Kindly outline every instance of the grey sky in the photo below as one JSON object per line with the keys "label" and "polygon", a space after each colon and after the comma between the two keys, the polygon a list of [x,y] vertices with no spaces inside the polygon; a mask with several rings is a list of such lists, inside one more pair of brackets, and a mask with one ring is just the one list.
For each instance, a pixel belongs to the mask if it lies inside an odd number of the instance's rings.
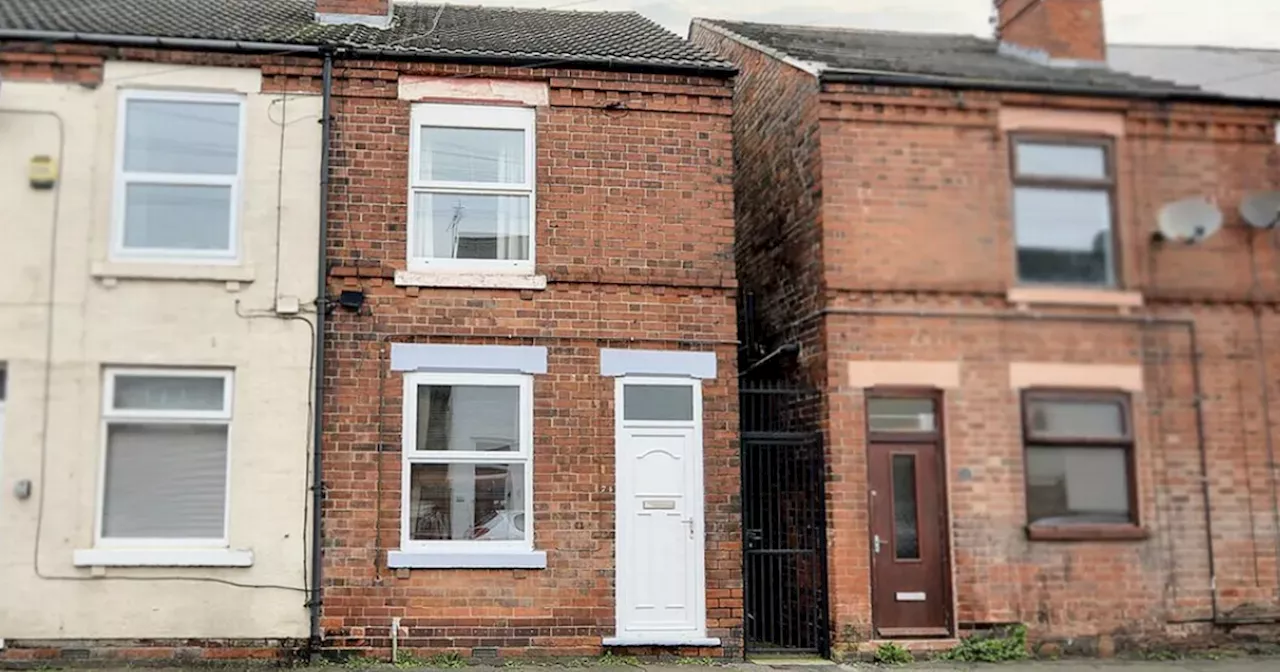
{"label": "grey sky", "polygon": [[[460,4],[481,4],[497,6],[552,7],[587,10],[637,10],[680,34],[685,36],[691,15],[766,22],[848,26],[869,29],[956,32],[990,35],[990,0],[460,0]],[[1280,0],[1104,0],[1109,41],[1121,43],[1207,45],[1280,49]]]}

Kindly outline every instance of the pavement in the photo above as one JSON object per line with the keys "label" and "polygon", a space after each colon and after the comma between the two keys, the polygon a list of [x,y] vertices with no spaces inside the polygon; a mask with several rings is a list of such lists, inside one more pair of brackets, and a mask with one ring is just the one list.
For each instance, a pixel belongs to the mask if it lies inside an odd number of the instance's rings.
{"label": "pavement", "polygon": [[[930,662],[903,666],[903,670],[916,670],[934,672],[1280,672],[1280,658],[1268,657],[1243,657],[1213,660],[1205,658],[1164,661],[1096,660],[1042,661],[993,664],[973,664]],[[843,669],[850,670],[879,666],[863,664],[838,666]]]}

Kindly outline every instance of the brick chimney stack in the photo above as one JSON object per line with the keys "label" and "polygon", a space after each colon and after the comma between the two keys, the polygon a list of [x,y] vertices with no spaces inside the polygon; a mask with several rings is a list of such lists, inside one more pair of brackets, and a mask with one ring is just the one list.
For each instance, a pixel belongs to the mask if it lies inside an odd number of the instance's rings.
{"label": "brick chimney stack", "polygon": [[392,0],[315,0],[315,17],[317,22],[325,24],[358,24],[381,28],[390,27],[392,16]]}
{"label": "brick chimney stack", "polygon": [[1001,42],[1022,48],[1044,52],[1053,59],[1102,62],[1106,61],[1106,43],[1102,0],[996,0],[998,20],[996,35]]}

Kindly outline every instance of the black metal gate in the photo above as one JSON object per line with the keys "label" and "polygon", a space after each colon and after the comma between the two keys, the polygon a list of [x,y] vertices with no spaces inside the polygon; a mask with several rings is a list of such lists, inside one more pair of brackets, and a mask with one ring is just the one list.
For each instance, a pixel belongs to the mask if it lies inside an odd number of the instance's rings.
{"label": "black metal gate", "polygon": [[813,391],[770,382],[741,381],[740,386],[742,434],[742,492],[744,532],[744,568],[745,644],[748,652],[797,652],[828,653],[826,558],[825,471],[822,438],[818,430],[818,395]]}

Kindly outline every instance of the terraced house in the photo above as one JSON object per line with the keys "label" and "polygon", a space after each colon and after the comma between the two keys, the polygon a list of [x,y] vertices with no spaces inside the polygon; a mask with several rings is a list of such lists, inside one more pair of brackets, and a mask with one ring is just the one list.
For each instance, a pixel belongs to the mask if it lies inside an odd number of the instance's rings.
{"label": "terraced house", "polygon": [[231,656],[279,657],[310,652],[389,656],[391,648],[485,656],[661,646],[728,656],[739,650],[741,621],[730,114],[733,66],[635,14],[470,8],[367,0],[43,0],[0,5],[0,134],[6,148],[3,194],[23,215],[2,220],[15,244],[4,246],[6,337],[0,340],[7,390],[0,542],[0,658]]}
{"label": "terraced house", "polygon": [[[889,639],[917,648],[943,648],[965,633],[1024,623],[1039,648],[1093,653],[1243,635],[1275,639],[1280,618],[1280,523],[1276,457],[1280,268],[1274,230],[1280,174],[1273,103],[1108,70],[1100,0],[1010,0],[997,4],[998,39],[695,20],[691,39],[735,62],[736,257],[747,307],[743,389],[772,378],[801,382],[817,391],[813,410],[794,394],[784,407],[791,434],[817,433],[827,443],[814,464],[774,460],[744,434],[744,480],[774,502],[769,516],[756,515],[745,495],[747,649],[787,648],[852,652]],[[756,420],[744,396],[743,418]]]}

